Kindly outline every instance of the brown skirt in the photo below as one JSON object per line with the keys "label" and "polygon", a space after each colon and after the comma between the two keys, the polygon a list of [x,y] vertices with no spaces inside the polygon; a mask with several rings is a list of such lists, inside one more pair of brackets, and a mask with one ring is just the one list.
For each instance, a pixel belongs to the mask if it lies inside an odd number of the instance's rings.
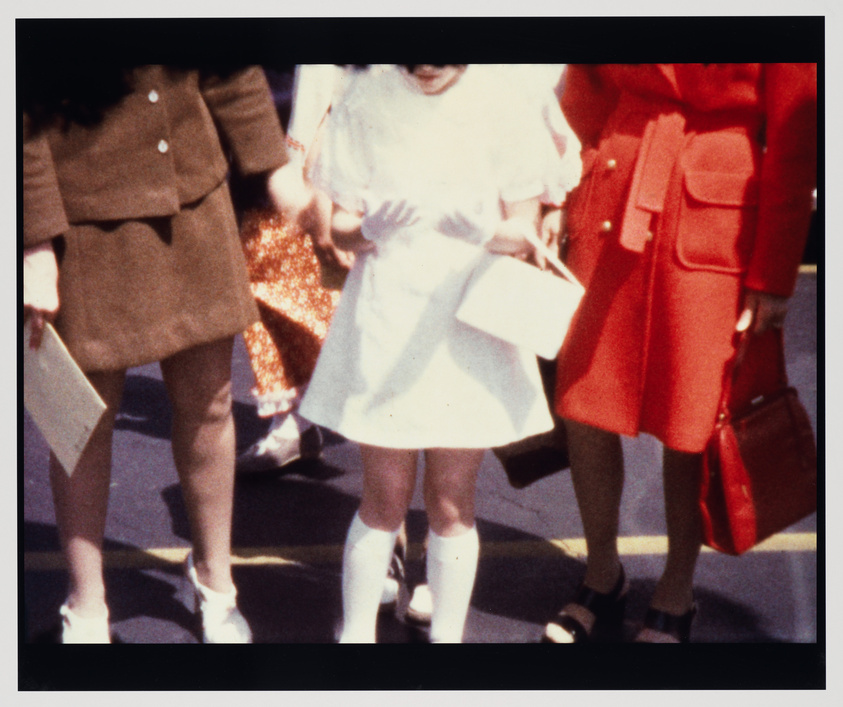
{"label": "brown skirt", "polygon": [[73,225],[65,237],[65,246],[60,261],[60,309],[56,327],[82,370],[119,370],[161,360],[187,348],[237,334],[257,320],[258,312],[251,291],[227,184],[223,184],[201,200],[186,206],[174,217]]}

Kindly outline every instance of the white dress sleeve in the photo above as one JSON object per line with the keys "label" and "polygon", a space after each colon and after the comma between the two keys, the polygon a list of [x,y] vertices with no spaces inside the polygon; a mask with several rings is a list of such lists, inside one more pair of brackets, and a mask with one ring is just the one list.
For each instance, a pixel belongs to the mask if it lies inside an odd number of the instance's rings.
{"label": "white dress sleeve", "polygon": [[509,77],[498,82],[496,90],[496,123],[500,131],[497,140],[496,159],[501,199],[505,202],[515,202],[543,195],[546,189],[549,150],[554,150],[540,110],[528,92]]}
{"label": "white dress sleeve", "polygon": [[[521,173],[523,177],[540,172],[542,202],[556,204],[564,202],[566,195],[579,181],[581,169],[579,141],[563,115],[554,91],[563,79],[564,65],[507,65],[500,67],[502,101],[501,109],[510,122],[507,155],[506,160],[512,161],[515,166],[508,168],[512,179]],[[509,185],[503,200],[516,200],[511,197],[519,192],[515,185]]]}
{"label": "white dress sleeve", "polygon": [[311,182],[322,191],[336,204],[349,211],[362,213],[364,209],[364,196],[370,180],[369,160],[367,146],[372,134],[367,128],[365,96],[359,95],[367,90],[368,71],[353,71],[354,76],[345,75],[348,84],[341,93],[334,96],[330,112],[327,118],[324,135],[321,139],[322,144],[316,161],[308,176]]}
{"label": "white dress sleeve", "polygon": [[327,64],[323,65],[298,65],[295,71],[292,108],[287,137],[288,146],[292,148],[291,153],[292,158],[301,160],[302,165],[313,144],[319,128],[330,108],[337,84],[340,83],[341,68],[335,65]]}
{"label": "white dress sleeve", "polygon": [[581,143],[565,118],[558,100],[558,87],[564,83],[564,64],[561,75],[553,83],[550,90],[544,92],[542,113],[546,127],[552,139],[555,150],[549,161],[544,199],[549,203],[559,204],[564,202],[567,193],[577,186],[581,177],[582,166],[581,159]]}

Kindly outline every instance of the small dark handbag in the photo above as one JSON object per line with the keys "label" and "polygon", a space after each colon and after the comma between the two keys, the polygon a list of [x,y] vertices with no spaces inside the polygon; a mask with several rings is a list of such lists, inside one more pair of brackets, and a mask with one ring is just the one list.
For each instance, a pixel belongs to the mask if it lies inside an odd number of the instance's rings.
{"label": "small dark handbag", "polygon": [[[742,554],[765,539],[816,511],[817,505],[817,467],[816,444],[808,415],[798,398],[797,391],[787,384],[781,328],[758,335],[743,334],[733,363],[726,375],[716,425],[703,457],[700,503],[704,544],[718,551],[734,555]],[[775,376],[764,381],[762,371],[770,371],[770,356],[778,363]]]}
{"label": "small dark handbag", "polygon": [[545,394],[548,400],[555,427],[547,432],[532,436],[504,446],[494,448],[493,452],[501,463],[511,486],[518,489],[524,488],[538,480],[569,467],[567,437],[563,421],[553,411],[557,361],[539,358],[538,361]]}

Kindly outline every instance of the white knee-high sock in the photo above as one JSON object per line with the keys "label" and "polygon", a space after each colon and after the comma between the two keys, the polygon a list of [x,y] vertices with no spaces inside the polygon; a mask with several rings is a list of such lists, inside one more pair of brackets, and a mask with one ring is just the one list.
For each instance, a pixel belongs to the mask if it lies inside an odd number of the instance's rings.
{"label": "white knee-high sock", "polygon": [[339,643],[374,643],[378,610],[382,592],[398,531],[390,532],[369,528],[356,513],[349,528],[344,551],[342,581],[343,615],[343,628]]}
{"label": "white knee-high sock", "polygon": [[429,543],[427,551],[427,577],[432,597],[432,620],[430,634],[431,643],[461,643],[464,627],[474,583],[479,553],[479,538],[475,527],[461,535],[453,537],[442,537],[429,530]]}

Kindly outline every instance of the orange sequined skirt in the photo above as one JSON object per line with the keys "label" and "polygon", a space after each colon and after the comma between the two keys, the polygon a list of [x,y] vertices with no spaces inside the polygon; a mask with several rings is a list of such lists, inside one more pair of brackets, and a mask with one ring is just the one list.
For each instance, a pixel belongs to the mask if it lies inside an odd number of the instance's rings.
{"label": "orange sequined skirt", "polygon": [[285,223],[280,215],[267,211],[249,211],[244,216],[242,231],[243,248],[246,258],[251,289],[258,305],[260,320],[245,331],[243,335],[256,381],[253,393],[258,404],[258,415],[265,416],[286,412],[296,406],[302,389],[310,379],[341,292],[323,287],[321,268],[309,237],[295,226]]}

